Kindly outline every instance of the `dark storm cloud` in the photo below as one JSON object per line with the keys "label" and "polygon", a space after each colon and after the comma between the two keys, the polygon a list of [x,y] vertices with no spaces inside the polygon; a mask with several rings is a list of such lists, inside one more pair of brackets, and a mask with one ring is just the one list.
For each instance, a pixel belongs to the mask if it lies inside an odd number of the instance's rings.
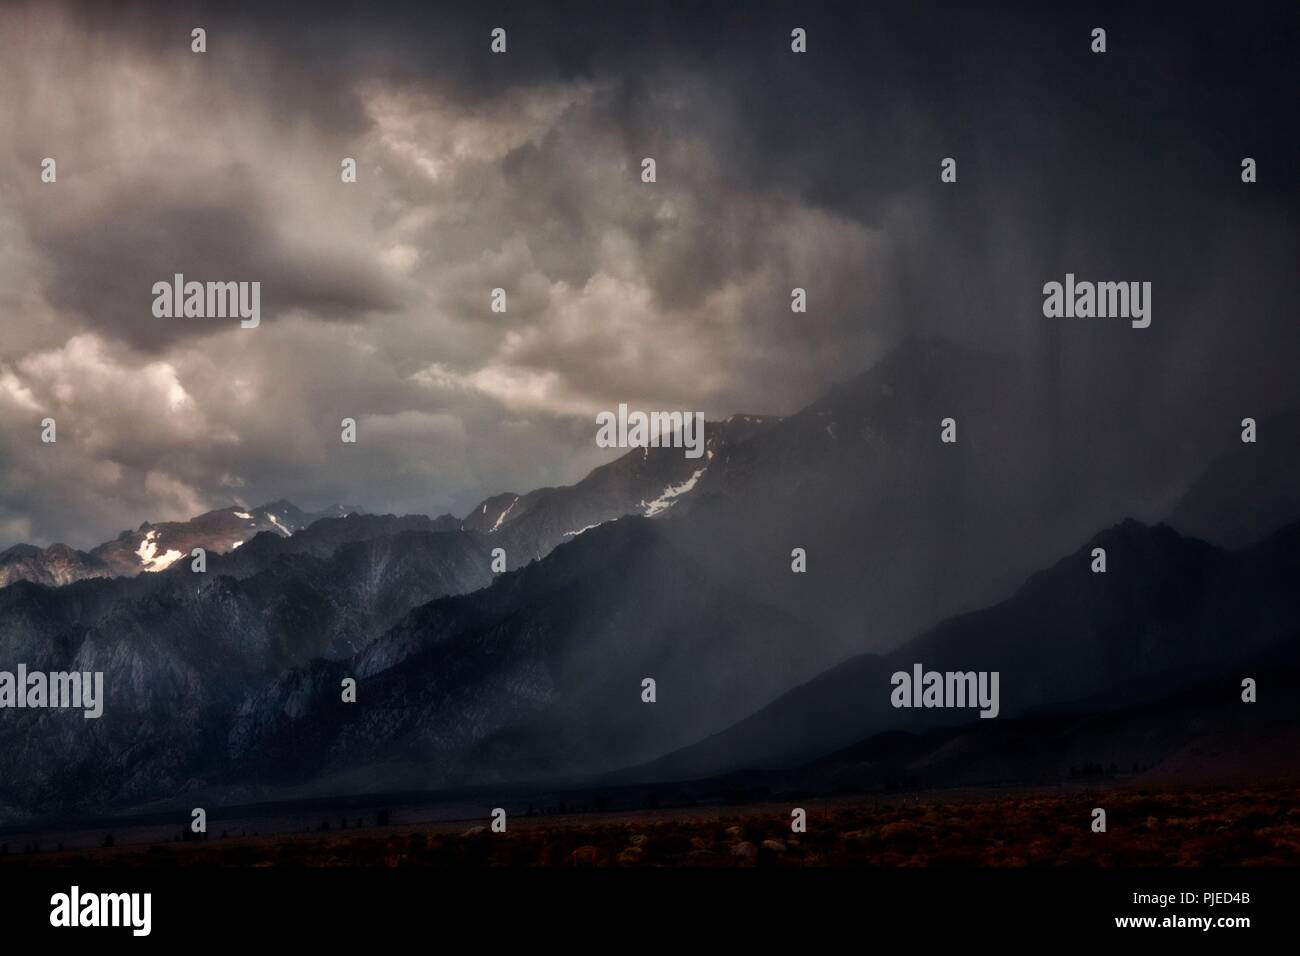
{"label": "dark storm cloud", "polygon": [[[95,541],[99,530],[227,503],[233,486],[250,499],[305,496],[304,506],[343,500],[381,509],[463,510],[489,492],[574,480],[594,459],[584,427],[593,409],[629,401],[729,411],[791,412],[914,331],[960,339],[1016,355],[1024,372],[1026,424],[1053,423],[1058,445],[1027,449],[1023,470],[1074,494],[1093,494],[1119,468],[1152,500],[1183,482],[1229,421],[1295,405],[1294,16],[1286,7],[1044,10],[1029,5],[659,4],[79,4],[36,3],[6,15],[10,165],[0,216],[3,322],[14,326],[0,350],[0,407],[9,447],[0,534]],[[268,327],[247,334],[150,316],[151,284],[178,271],[197,279],[261,280]],[[1152,280],[1155,322],[1148,331],[1043,319],[1041,285],[1070,271],[1086,278]],[[87,440],[54,471],[27,447],[30,423],[49,410],[81,422]],[[355,415],[374,441],[363,461],[332,458],[340,416]],[[61,158],[57,192],[34,185],[29,171],[51,153]],[[1237,165],[1246,154],[1259,160],[1260,183],[1243,186]],[[340,157],[357,157],[361,182],[339,186]],[[810,313],[791,316],[789,289],[809,289]],[[640,157],[657,158],[659,183],[638,183]],[[1090,54],[1088,31],[1107,27],[1110,53]],[[809,54],[789,54],[791,27],[808,29]],[[489,289],[509,290],[509,314],[488,311]],[[959,184],[938,182],[942,157],[958,159]],[[510,53],[490,54],[488,32],[506,27]],[[208,30],[208,54],[188,52],[192,27]]]}
{"label": "dark storm cloud", "polygon": [[286,244],[279,235],[276,221],[254,190],[236,184],[256,177],[253,170],[234,171],[230,175],[234,188],[210,191],[201,203],[188,196],[161,196],[155,181],[122,182],[92,210],[71,221],[40,221],[33,230],[35,247],[53,264],[47,293],[50,303],[81,317],[88,328],[122,339],[142,349],[155,350],[183,337],[209,335],[230,321],[215,318],[159,320],[152,312],[154,283],[182,273],[187,281],[260,281],[262,322],[273,322],[286,311],[301,309],[323,319],[355,319],[373,311],[395,308],[396,294],[385,278],[340,250],[312,249],[307,244]]}

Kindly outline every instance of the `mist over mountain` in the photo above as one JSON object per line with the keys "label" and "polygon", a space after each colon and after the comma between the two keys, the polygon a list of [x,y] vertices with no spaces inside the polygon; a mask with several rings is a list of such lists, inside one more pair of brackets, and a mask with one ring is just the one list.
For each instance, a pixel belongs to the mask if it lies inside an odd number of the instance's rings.
{"label": "mist over mountain", "polygon": [[[395,766],[402,780],[427,786],[537,779],[605,770],[630,754],[653,755],[754,710],[795,676],[809,673],[809,659],[799,651],[807,630],[783,613],[752,602],[709,579],[689,556],[677,550],[653,521],[628,517],[595,529],[519,571],[502,576],[484,590],[422,607],[347,663],[289,675],[247,709],[231,733],[233,760],[264,774],[298,769],[341,774],[350,768]],[[384,706],[350,708],[339,703],[339,677],[358,677],[357,700],[384,701]],[[642,680],[655,679],[660,703],[642,703]]]}
{"label": "mist over mountain", "polygon": [[[927,728],[928,720],[909,730],[885,730],[804,763],[756,764],[685,783],[686,792],[698,794],[846,793],[976,787],[1022,786],[1081,788],[1130,783],[1143,787],[1205,785],[1254,785],[1263,781],[1294,780],[1300,773],[1300,731],[1294,721],[1294,703],[1300,693],[1300,634],[1237,660],[1235,666],[1187,683],[1173,691],[1136,693],[1125,683],[1102,694],[1027,710],[1023,715],[996,720],[967,720]],[[1242,674],[1261,679],[1268,692],[1248,705],[1240,698]],[[641,770],[649,780],[664,780],[673,767],[672,758]],[[636,774],[612,774],[609,781],[636,779]]]}
{"label": "mist over mountain", "polygon": [[[105,672],[105,716],[86,722],[80,712],[6,711],[0,734],[0,805],[6,818],[102,811],[186,797],[247,800],[281,792],[337,793],[591,779],[652,781],[704,777],[745,767],[790,768],[891,730],[934,733],[953,722],[952,712],[892,709],[888,675],[912,667],[1001,671],[1003,720],[1110,694],[1104,712],[1143,706],[1274,647],[1299,627],[1297,525],[1236,551],[1131,519],[1072,539],[1087,541],[1063,559],[1060,539],[1115,504],[1092,498],[1062,507],[1050,485],[1010,483],[1036,433],[1025,429],[1015,363],[946,343],[918,339],[788,418],[740,415],[706,426],[706,455],[693,461],[674,448],[632,449],[573,486],[491,495],[465,516],[308,515],[283,500],[249,511],[225,509],[182,523],[147,524],[89,552],[16,548],[5,553],[12,584],[0,589],[0,659],[37,669]],[[1227,447],[1183,493],[1173,516],[1219,540],[1264,527],[1287,509],[1286,481],[1239,480],[1240,460],[1257,449]],[[1250,475],[1286,471],[1286,452],[1266,451]],[[1230,511],[1206,507],[1228,480],[1237,491]],[[189,570],[188,547],[210,548],[206,574]],[[940,421],[957,408],[957,443],[939,441]],[[1089,572],[1091,548],[1107,549],[1108,573]],[[793,573],[792,549],[805,548],[809,571]],[[357,704],[341,701],[345,677],[357,680]],[[493,574],[493,549],[504,548],[507,571]],[[642,702],[644,679],[655,679],[656,702]]]}
{"label": "mist over mountain", "polygon": [[[1015,356],[930,338],[911,336],[870,369],[838,385],[806,409],[776,421],[711,464],[670,516],[669,533],[707,568],[744,594],[785,609],[825,633],[828,645],[808,648],[828,663],[862,650],[885,651],[945,617],[995,602],[1078,540],[1128,517],[1155,524],[1184,502],[1170,519],[1179,528],[1194,500],[1235,502],[1233,518],[1208,513],[1189,530],[1217,541],[1219,531],[1248,520],[1261,538],[1300,512],[1288,510],[1289,442],[1270,428],[1280,447],[1264,451],[1240,443],[1237,429],[1226,425],[1211,446],[1219,470],[1260,458],[1259,471],[1270,478],[1220,497],[1219,489],[1189,490],[1187,461],[1172,458],[1136,479],[1130,462],[1097,469],[1098,448],[1066,436],[1095,430],[1106,414],[1087,408],[1052,409],[1040,402],[1040,385]],[[791,550],[798,547],[807,553],[809,573],[791,574]],[[943,421],[954,422],[956,443],[939,440]],[[1224,544],[1247,544],[1228,533]],[[1115,428],[1132,426],[1120,417]]]}
{"label": "mist over mountain", "polygon": [[[655,752],[675,738],[696,734],[807,672],[816,636],[770,608],[708,583],[691,560],[673,550],[657,524],[625,518],[470,596],[449,598],[419,610],[349,663],[291,677],[263,699],[236,732],[249,761],[289,773],[294,765],[346,776],[349,768],[368,766],[367,777],[390,773],[391,786],[443,786],[567,778],[611,769],[627,754]],[[937,670],[1000,670],[1003,714],[1013,717],[1114,689],[1117,707],[1143,703],[1275,646],[1300,627],[1300,598],[1287,585],[1300,574],[1300,524],[1289,528],[1253,549],[1235,553],[1130,521],[1102,533],[991,609],[952,619],[887,656],[857,657],[780,698],[725,733],[613,780],[678,780],[749,766],[785,767],[885,729],[937,726],[954,721],[952,711],[900,711],[890,707],[890,674],[918,662]],[[338,677],[359,674],[358,693],[401,704],[400,708],[350,709],[338,704]],[[650,707],[638,698],[640,675],[655,675],[661,697]],[[1113,563],[1108,574],[1093,575],[1088,568],[1093,547],[1105,547]],[[679,595],[666,609],[663,594]]]}
{"label": "mist over mountain", "polygon": [[734,449],[765,433],[778,418],[736,415],[723,421],[705,423],[705,450],[702,459],[687,458],[679,447],[644,447],[631,450],[613,462],[599,467],[573,486],[539,489],[523,495],[499,494],[485,500],[465,517],[462,527],[487,534],[519,562],[541,557],[556,546],[605,522],[626,515],[664,517],[681,512],[711,468],[724,471]]}
{"label": "mist over mountain", "polygon": [[1168,519],[1171,524],[1187,533],[1230,547],[1244,546],[1259,540],[1300,512],[1300,414],[1274,416],[1259,423],[1268,438],[1217,456],[1182,497]]}
{"label": "mist over mountain", "polygon": [[[1293,524],[1253,547],[1233,553],[1181,535],[1166,526],[1149,527],[1128,520],[1092,538],[1076,552],[1027,580],[1011,597],[991,607],[947,620],[886,655],[865,654],[852,658],[794,689],[731,729],[628,775],[634,779],[688,779],[751,766],[792,766],[885,730],[925,730],[960,720],[951,710],[897,709],[890,705],[891,675],[919,664],[932,671],[1000,671],[1002,716],[1016,717],[1036,708],[1063,706],[1114,689],[1112,708],[1140,704],[1273,648],[1300,629],[1300,595],[1292,584],[1300,578],[1300,524]],[[1090,572],[1093,548],[1105,548],[1110,566],[1104,575]],[[1240,681],[1224,684],[1236,700]]]}

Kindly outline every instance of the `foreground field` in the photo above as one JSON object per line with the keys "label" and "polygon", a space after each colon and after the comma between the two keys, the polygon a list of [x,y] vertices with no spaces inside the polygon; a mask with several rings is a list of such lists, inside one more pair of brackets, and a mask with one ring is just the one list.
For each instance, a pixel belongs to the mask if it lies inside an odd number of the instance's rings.
{"label": "foreground field", "polygon": [[[661,811],[633,814],[511,818],[506,833],[493,833],[486,824],[404,825],[262,837],[210,834],[206,840],[26,856],[13,847],[0,865],[291,867],[785,867],[1068,866],[1103,867],[1293,866],[1300,863],[1300,787],[1288,785],[1255,788],[1027,793],[973,793],[806,801],[807,832],[791,832],[791,804]],[[1107,833],[1091,831],[1093,808],[1107,810]]]}

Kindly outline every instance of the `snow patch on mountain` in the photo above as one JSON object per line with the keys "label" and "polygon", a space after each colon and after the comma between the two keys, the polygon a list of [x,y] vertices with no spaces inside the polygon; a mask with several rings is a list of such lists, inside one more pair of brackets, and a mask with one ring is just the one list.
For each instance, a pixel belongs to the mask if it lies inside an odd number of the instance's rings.
{"label": "snow patch on mountain", "polygon": [[666,510],[676,503],[676,499],[692,490],[707,468],[707,466],[694,472],[690,478],[680,484],[674,485],[670,483],[656,499],[648,503],[643,500],[640,504],[645,508],[644,517],[652,517]]}
{"label": "snow patch on mountain", "polygon": [[277,529],[281,531],[286,537],[291,536],[293,532],[280,522],[274,514],[268,512],[267,517]]}
{"label": "snow patch on mountain", "polygon": [[157,530],[149,530],[136,551],[146,572],[158,572],[164,570],[177,560],[182,557],[182,551],[171,549],[160,555],[158,553]]}
{"label": "snow patch on mountain", "polygon": [[517,495],[509,506],[503,510],[488,533],[496,532],[510,512],[520,499]]}

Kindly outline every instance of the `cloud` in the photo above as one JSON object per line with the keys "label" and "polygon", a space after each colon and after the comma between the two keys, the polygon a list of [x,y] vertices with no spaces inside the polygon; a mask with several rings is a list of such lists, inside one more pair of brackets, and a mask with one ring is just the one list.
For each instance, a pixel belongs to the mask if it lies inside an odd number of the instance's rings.
{"label": "cloud", "polygon": [[[489,11],[412,5],[385,13],[358,7],[244,4],[95,5],[39,2],[1,7],[0,168],[0,536],[91,545],[123,527],[203,508],[288,497],[309,508],[342,501],[380,510],[463,513],[488,493],[573,481],[609,454],[593,447],[593,413],[623,403],[707,412],[790,412],[871,363],[901,336],[921,330],[1015,352],[1037,385],[1026,406],[1083,419],[1081,470],[1132,460],[1155,475],[1194,442],[1161,426],[1170,417],[1208,423],[1243,405],[1260,415],[1292,401],[1295,277],[1294,177],[1281,176],[1297,146],[1280,58],[1244,54],[1286,34],[1265,18],[1245,24],[1224,51],[1201,19],[1130,15],[1119,29],[1140,56],[1075,56],[1069,17],[1012,18],[984,9],[945,13],[830,3],[803,11],[810,54],[789,54],[789,8],[756,3],[739,19],[727,4],[581,4],[511,11],[509,55],[488,52]],[[1043,323],[1037,289],[1067,272],[1154,280],[1157,312],[1149,336]],[[153,319],[151,285],[178,272],[192,279],[261,281],[264,323]],[[1259,158],[1262,181],[1246,193],[1233,172],[1245,150]],[[47,413],[59,419],[58,446],[41,445],[36,425]],[[938,160],[958,157],[959,184],[938,183]],[[342,417],[361,424],[358,447],[338,441]],[[209,53],[190,53],[189,29],[208,29]],[[39,182],[43,157],[58,159],[58,183]],[[808,313],[790,312],[790,290],[807,289]],[[657,159],[658,182],[639,181],[644,156]],[[340,182],[342,158],[357,159],[358,182]],[[508,312],[490,310],[492,289],[507,291]],[[1067,444],[1027,455],[1072,456]]]}
{"label": "cloud", "polygon": [[[344,195],[339,163],[349,151],[348,137],[327,122],[310,122],[295,130],[281,127],[274,100],[246,87],[243,78],[263,71],[275,52],[250,41],[227,38],[223,59],[204,60],[179,43],[167,52],[132,45],[127,38],[97,36],[53,7],[30,7],[20,29],[6,31],[0,50],[15,79],[0,91],[6,115],[17,118],[4,141],[7,165],[31,173],[16,178],[5,205],[24,228],[27,253],[44,264],[21,294],[31,300],[39,294],[49,309],[103,335],[155,352],[184,337],[209,335],[220,330],[219,320],[159,320],[152,315],[152,283],[182,273],[193,280],[261,281],[264,321],[299,310],[320,319],[362,320],[368,313],[396,308],[397,292],[378,242],[366,224],[367,210]],[[46,156],[57,162],[57,183],[43,183],[37,175]]]}

